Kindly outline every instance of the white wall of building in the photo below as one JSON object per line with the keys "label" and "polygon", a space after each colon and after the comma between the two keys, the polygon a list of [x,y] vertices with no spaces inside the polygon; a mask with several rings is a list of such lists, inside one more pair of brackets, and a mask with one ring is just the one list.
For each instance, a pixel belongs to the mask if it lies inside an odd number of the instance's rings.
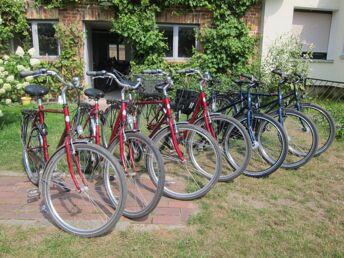
{"label": "white wall of building", "polygon": [[292,32],[294,9],[299,9],[325,11],[332,11],[332,17],[330,33],[328,44],[327,60],[314,60],[311,65],[311,70],[310,77],[338,81],[344,81],[344,0],[265,0],[263,8],[262,33],[262,57],[266,56],[269,48],[274,41],[280,36],[287,33]]}

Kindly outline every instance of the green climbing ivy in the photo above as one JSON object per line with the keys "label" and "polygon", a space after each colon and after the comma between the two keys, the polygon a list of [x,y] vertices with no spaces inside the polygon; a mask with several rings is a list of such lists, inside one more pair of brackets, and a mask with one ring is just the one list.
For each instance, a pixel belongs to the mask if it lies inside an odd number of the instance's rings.
{"label": "green climbing ivy", "polygon": [[23,0],[1,0],[0,9],[0,54],[3,54],[8,51],[10,46],[9,43],[16,35],[21,38],[24,42],[22,43],[28,44],[29,34],[28,30],[29,28],[25,15],[25,4]]}

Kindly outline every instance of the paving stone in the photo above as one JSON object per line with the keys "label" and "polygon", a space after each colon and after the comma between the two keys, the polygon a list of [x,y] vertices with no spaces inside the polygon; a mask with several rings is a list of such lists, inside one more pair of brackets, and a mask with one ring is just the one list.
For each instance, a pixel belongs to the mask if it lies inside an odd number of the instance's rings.
{"label": "paving stone", "polygon": [[[29,182],[26,176],[21,173],[4,172],[0,171],[0,224],[29,225],[35,225],[50,226],[52,225],[46,216],[40,211],[43,204],[42,198],[28,203],[27,190],[36,188]],[[162,197],[160,203],[150,215],[140,219],[132,220],[122,217],[116,229],[121,230],[125,230],[128,228],[132,228],[140,230],[153,230],[161,228],[161,227],[174,229],[185,225],[190,215],[198,211],[198,207],[194,202],[188,201],[181,201],[170,199],[166,197]],[[85,218],[90,217],[92,214],[85,214]],[[86,210],[88,209],[81,204],[79,205]]]}

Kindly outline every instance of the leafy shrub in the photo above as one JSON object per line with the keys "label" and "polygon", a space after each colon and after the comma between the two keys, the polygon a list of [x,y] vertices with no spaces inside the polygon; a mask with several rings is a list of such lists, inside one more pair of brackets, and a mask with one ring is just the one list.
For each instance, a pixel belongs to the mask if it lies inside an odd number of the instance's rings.
{"label": "leafy shrub", "polygon": [[303,53],[302,48],[302,44],[300,38],[292,34],[284,34],[275,40],[269,49],[267,54],[262,63],[262,78],[268,85],[272,86],[276,84],[277,77],[270,72],[274,69],[278,68],[285,72],[290,74],[295,72],[304,75],[306,78],[308,74],[310,66],[310,62],[312,55],[312,48],[308,49],[307,53]]}
{"label": "leafy shrub", "polygon": [[25,80],[19,77],[18,74],[20,71],[31,70],[35,68],[41,64],[40,60],[32,58],[35,50],[31,49],[26,53],[21,47],[18,47],[15,53],[10,55],[5,55],[0,58],[0,100],[2,103],[9,104],[13,102],[19,102],[20,98],[24,95],[24,87],[29,84],[30,78],[28,78]]}

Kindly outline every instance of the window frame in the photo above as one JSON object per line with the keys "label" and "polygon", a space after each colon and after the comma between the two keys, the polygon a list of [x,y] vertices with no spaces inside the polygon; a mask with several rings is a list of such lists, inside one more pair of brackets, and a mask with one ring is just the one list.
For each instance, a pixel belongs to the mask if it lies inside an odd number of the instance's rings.
{"label": "window frame", "polygon": [[59,40],[57,40],[58,46],[58,54],[56,55],[40,55],[39,48],[39,41],[38,28],[38,24],[51,24],[56,25],[60,21],[56,20],[30,20],[29,22],[31,25],[32,46],[35,50],[35,54],[34,57],[37,58],[55,58],[55,59],[59,57],[61,52],[60,48],[60,44]]}
{"label": "window frame", "polygon": [[[167,57],[166,55],[165,58],[167,60],[189,60],[192,58],[190,57],[179,57],[179,28],[191,28],[196,30],[197,32],[199,29],[199,25],[197,24],[161,24],[159,23],[158,25],[159,29],[165,27],[172,27],[173,29],[173,43],[172,56]],[[195,34],[195,48],[198,49],[198,42],[196,36],[196,32]]]}
{"label": "window frame", "polygon": [[[331,36],[331,32],[333,21],[333,11],[326,10],[310,9],[304,8],[306,9],[300,8],[294,8],[293,13],[293,19],[296,12],[303,13],[311,13],[326,14],[331,15],[331,19],[329,31],[329,35],[327,44],[327,48],[326,52],[313,52],[313,57],[312,55],[311,60],[329,60],[329,52]],[[303,54],[307,53],[305,52],[301,53]],[[293,22],[292,25],[294,25]]]}

